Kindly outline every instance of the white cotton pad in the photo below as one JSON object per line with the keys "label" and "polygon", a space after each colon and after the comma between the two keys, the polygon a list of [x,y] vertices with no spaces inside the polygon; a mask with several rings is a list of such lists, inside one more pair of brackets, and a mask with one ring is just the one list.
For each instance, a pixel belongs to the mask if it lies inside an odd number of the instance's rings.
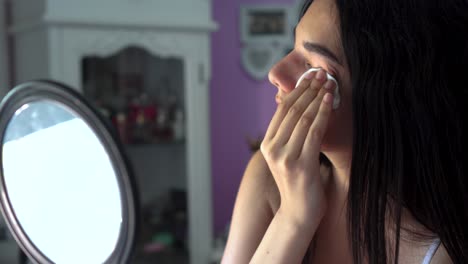
{"label": "white cotton pad", "polygon": [[[336,85],[334,93],[334,96],[333,109],[337,109],[338,108],[340,103],[340,99],[339,86],[337,80],[331,75],[327,72],[326,71],[327,78],[328,80],[332,80],[334,81]],[[310,73],[311,72],[318,71],[322,68],[312,68],[308,70],[297,80],[296,87],[300,84],[300,82],[304,79],[306,75]]]}

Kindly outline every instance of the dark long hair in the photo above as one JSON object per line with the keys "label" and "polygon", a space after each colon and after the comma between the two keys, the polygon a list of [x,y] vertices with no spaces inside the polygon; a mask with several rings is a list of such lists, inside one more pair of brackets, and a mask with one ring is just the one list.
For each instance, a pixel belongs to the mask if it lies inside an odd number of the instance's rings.
{"label": "dark long hair", "polygon": [[[465,154],[468,149],[468,85],[468,0],[335,0],[340,23],[342,44],[351,74],[353,111],[353,150],[348,203],[348,222],[354,263],[377,263],[398,262],[402,208],[407,209],[415,218],[440,239],[454,263],[468,263],[468,160]],[[391,224],[398,231],[393,234],[396,242],[389,255],[387,224]],[[307,0],[304,5],[302,16],[313,0]],[[391,222],[385,217],[391,215]]]}

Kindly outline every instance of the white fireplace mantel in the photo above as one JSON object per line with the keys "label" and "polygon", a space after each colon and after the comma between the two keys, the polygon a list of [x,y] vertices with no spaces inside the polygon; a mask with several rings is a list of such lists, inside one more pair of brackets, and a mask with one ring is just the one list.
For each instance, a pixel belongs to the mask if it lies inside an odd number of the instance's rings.
{"label": "white fireplace mantel", "polygon": [[81,62],[84,57],[93,55],[102,56],[109,56],[129,46],[139,46],[158,57],[179,57],[184,63],[184,78],[186,121],[186,148],[189,219],[189,234],[190,262],[194,264],[209,263],[212,246],[212,215],[209,116],[209,84],[211,68],[210,49],[210,33],[218,27],[211,19],[211,0],[187,0],[181,1],[165,0],[16,0],[13,3],[13,25],[9,28],[15,39],[15,71],[16,83],[37,79],[53,79],[67,84],[82,92]]}

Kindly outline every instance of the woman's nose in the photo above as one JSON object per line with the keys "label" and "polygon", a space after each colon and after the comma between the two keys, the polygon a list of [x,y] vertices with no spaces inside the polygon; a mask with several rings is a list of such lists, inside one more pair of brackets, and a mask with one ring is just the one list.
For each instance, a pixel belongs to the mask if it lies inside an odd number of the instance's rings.
{"label": "woman's nose", "polygon": [[281,60],[273,66],[269,72],[268,77],[270,82],[279,89],[286,93],[288,93],[294,89],[297,79],[302,73],[297,65],[288,55]]}

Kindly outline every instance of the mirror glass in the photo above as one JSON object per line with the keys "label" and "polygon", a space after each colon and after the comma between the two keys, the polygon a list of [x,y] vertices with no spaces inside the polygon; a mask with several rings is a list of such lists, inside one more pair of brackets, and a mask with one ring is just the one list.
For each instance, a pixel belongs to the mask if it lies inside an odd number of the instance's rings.
{"label": "mirror glass", "polygon": [[5,187],[9,200],[17,221],[31,243],[54,263],[104,263],[113,252],[118,241],[122,226],[122,201],[116,174],[107,152],[88,124],[68,107],[57,102],[48,100],[38,100],[25,104],[17,110],[9,122],[5,134],[2,151],[2,159]]}

